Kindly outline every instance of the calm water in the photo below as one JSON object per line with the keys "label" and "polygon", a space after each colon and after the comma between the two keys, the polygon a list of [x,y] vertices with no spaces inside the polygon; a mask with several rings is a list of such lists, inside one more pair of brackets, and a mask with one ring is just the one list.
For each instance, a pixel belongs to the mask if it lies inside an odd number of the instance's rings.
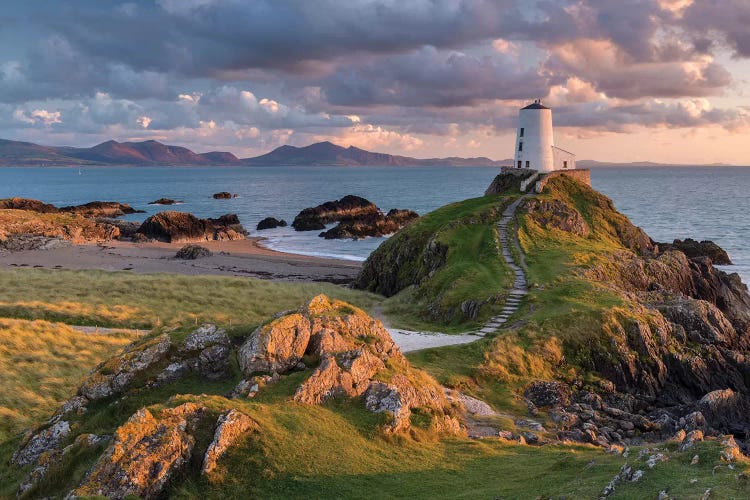
{"label": "calm water", "polygon": [[[422,214],[450,202],[480,195],[496,174],[493,168],[393,167],[284,167],[252,168],[140,167],[136,168],[89,168],[84,170],[61,168],[0,168],[0,198],[15,196],[34,198],[58,205],[75,204],[96,200],[112,200],[128,203],[148,213],[128,216],[137,221],[166,208],[146,204],[161,197],[184,200],[184,204],[172,208],[204,217],[236,212],[249,230],[266,216],[281,217],[290,222],[301,209],[350,194],[360,195],[371,200],[383,209],[410,208]],[[750,168],[639,168],[597,169],[592,172],[592,185],[612,198],[619,209],[659,242],[688,237],[714,240],[728,251],[737,265],[732,268],[750,282],[750,252],[746,244],[750,231],[750,199],[746,194],[750,185]],[[261,232],[268,247],[289,252],[362,260],[382,242],[382,237],[360,241],[323,240],[314,232],[297,233],[288,227]],[[240,197],[230,200],[214,200],[210,195],[219,191],[238,193]]]}

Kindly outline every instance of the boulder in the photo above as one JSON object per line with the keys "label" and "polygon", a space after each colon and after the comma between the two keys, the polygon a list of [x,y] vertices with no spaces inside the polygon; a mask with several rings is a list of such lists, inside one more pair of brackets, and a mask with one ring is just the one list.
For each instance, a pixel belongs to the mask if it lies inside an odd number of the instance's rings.
{"label": "boulder", "polygon": [[367,215],[378,215],[380,212],[377,206],[371,202],[358,196],[348,195],[339,200],[330,201],[314,207],[306,208],[299,213],[295,218],[292,224],[293,228],[298,231],[319,230],[324,229],[326,224],[333,222],[350,220]]}
{"label": "boulder", "polygon": [[705,418],[710,427],[720,429],[724,432],[734,433],[738,435],[747,433],[750,429],[750,403],[747,396],[729,389],[712,391],[701,398],[697,404],[697,408]]}
{"label": "boulder", "polygon": [[107,398],[123,392],[137,376],[156,364],[166,360],[171,346],[171,339],[166,333],[156,337],[144,340],[131,346],[120,355],[101,364],[84,382],[78,390],[78,394],[92,401]]}
{"label": "boulder", "polygon": [[213,198],[216,199],[230,199],[235,198],[239,195],[228,192],[219,192],[213,194]]}
{"label": "boulder", "polygon": [[282,219],[277,219],[273,217],[266,217],[260,221],[257,225],[256,230],[262,230],[271,229],[279,227],[287,227],[287,222]]}
{"label": "boulder", "polygon": [[225,330],[218,328],[212,324],[205,324],[189,334],[179,350],[183,356],[191,355],[193,359],[197,356],[197,368],[200,375],[208,380],[216,380],[224,378],[229,375],[229,366],[231,351],[231,341]]}
{"label": "boulder", "polygon": [[147,238],[167,242],[197,242],[202,241],[243,239],[246,233],[235,214],[228,214],[215,219],[200,219],[189,213],[166,211],[154,215],[146,219],[137,232]]}
{"label": "boulder", "polygon": [[204,456],[201,473],[210,475],[216,467],[219,460],[226,450],[253,431],[258,431],[259,427],[257,423],[245,414],[235,409],[231,409],[222,413],[218,419],[214,437]]}
{"label": "boulder", "polygon": [[61,212],[73,213],[87,217],[94,217],[115,218],[123,215],[137,213],[144,213],[144,211],[135,209],[128,204],[109,201],[93,201],[82,205],[68,206],[60,208]]}
{"label": "boulder", "polygon": [[70,435],[71,429],[69,422],[62,419],[51,425],[30,436],[12,456],[11,462],[20,466],[36,463],[43,454],[55,449]]}
{"label": "boulder", "polygon": [[367,237],[380,237],[395,233],[406,225],[419,217],[417,213],[410,210],[406,210],[392,209],[386,216],[380,213],[363,215],[350,220],[341,222],[335,227],[327,231],[320,233],[319,236],[328,239],[361,239]]}
{"label": "boulder", "polygon": [[685,438],[680,444],[678,449],[681,453],[693,447],[695,443],[700,442],[704,440],[704,435],[703,431],[699,430],[695,430],[688,432]]}
{"label": "boulder", "polygon": [[296,313],[283,316],[257,328],[240,348],[238,352],[238,360],[243,373],[248,376],[256,372],[281,373],[291,370],[303,358],[311,336],[310,321],[303,314]]}
{"label": "boulder", "polygon": [[193,244],[189,244],[184,246],[175,254],[175,258],[183,260],[194,260],[209,257],[214,254],[207,248],[199,245]]}
{"label": "boulder", "polygon": [[172,205],[180,203],[182,203],[182,201],[166,198],[160,198],[160,199],[147,203],[150,205]]}
{"label": "boulder", "polygon": [[101,496],[119,499],[132,496],[148,499],[158,498],[170,480],[190,461],[195,443],[195,439],[191,433],[205,410],[194,403],[187,403],[155,413],[147,409],[143,408],[130,417],[127,422],[118,428],[111,444],[88,473],[83,481],[71,494],[75,497]]}

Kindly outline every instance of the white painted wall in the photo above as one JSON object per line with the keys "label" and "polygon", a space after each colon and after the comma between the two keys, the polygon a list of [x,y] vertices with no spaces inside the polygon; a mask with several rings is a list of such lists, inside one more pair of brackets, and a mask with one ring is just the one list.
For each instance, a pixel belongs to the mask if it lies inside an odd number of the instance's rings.
{"label": "white painted wall", "polygon": [[[522,168],[529,168],[547,172],[556,169],[552,150],[553,142],[552,113],[550,109],[520,109],[519,114],[519,122],[515,147],[514,167],[519,167],[519,160]],[[523,143],[522,151],[519,151],[519,143]],[[523,137],[520,135],[523,128]]]}
{"label": "white painted wall", "polygon": [[554,170],[576,169],[576,159],[575,154],[569,152],[559,148],[555,146],[552,146],[553,156],[553,162]]}

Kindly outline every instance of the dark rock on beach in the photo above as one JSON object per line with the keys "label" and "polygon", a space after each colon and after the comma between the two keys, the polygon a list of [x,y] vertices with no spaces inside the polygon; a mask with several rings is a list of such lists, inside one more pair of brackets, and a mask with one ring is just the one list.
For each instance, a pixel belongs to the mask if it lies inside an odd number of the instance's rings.
{"label": "dark rock on beach", "polygon": [[267,217],[259,222],[256,228],[258,230],[262,230],[271,229],[279,227],[287,227],[287,222],[282,219],[277,219],[273,217]]}
{"label": "dark rock on beach", "polygon": [[209,257],[213,255],[211,251],[207,248],[199,245],[193,244],[188,244],[180,249],[176,254],[175,258],[183,260],[194,260],[202,258]]}
{"label": "dark rock on beach", "polygon": [[234,214],[228,214],[215,219],[198,219],[194,214],[172,211],[166,211],[147,218],[137,232],[147,238],[167,242],[193,242],[217,240],[232,240],[243,239],[247,233],[240,223],[238,217]]}
{"label": "dark rock on beach", "polygon": [[322,233],[318,236],[328,239],[361,239],[367,237],[375,237],[388,235],[396,232],[406,225],[419,217],[417,213],[410,210],[391,209],[385,216],[381,213],[373,214],[369,214],[350,220],[339,223],[336,227]]}
{"label": "dark rock on beach", "polygon": [[229,199],[236,198],[238,194],[233,194],[229,192],[219,192],[214,194],[213,193],[213,198],[216,199]]}
{"label": "dark rock on beach", "polygon": [[319,230],[325,229],[325,225],[329,223],[352,220],[367,215],[371,215],[375,216],[380,214],[378,207],[370,201],[358,196],[348,195],[339,200],[330,201],[314,207],[306,208],[299,213],[295,218],[292,224],[293,228],[298,231]]}

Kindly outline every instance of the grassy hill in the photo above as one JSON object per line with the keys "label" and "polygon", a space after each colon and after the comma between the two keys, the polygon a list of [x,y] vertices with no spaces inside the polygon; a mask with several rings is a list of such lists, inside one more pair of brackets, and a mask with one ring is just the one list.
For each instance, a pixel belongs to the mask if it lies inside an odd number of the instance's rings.
{"label": "grassy hill", "polygon": [[[0,397],[5,435],[0,446],[0,496],[12,496],[36,467],[11,465],[10,456],[55,424],[46,421],[55,406],[77,392],[90,395],[83,411],[62,414],[73,431],[60,442],[65,450],[41,456],[46,472],[26,493],[29,497],[62,497],[85,481],[87,470],[110,471],[104,450],[132,455],[132,440],[144,435],[142,464],[159,453],[159,425],[170,430],[170,442],[188,443],[195,450],[163,486],[164,496],[186,498],[288,498],[292,497],[383,498],[597,498],[626,463],[643,473],[640,480],[618,482],[609,498],[656,498],[662,490],[674,498],[743,497],[750,495],[747,460],[726,454],[732,449],[719,437],[708,437],[722,425],[705,409],[707,439],[688,447],[660,415],[678,419],[695,410],[699,396],[728,382],[715,373],[707,386],[686,362],[697,357],[717,363],[729,374],[737,367],[716,354],[715,340],[695,336],[711,316],[714,335],[722,335],[722,352],[744,353],[740,335],[742,305],[732,288],[732,280],[699,259],[688,261],[681,252],[663,251],[615,209],[607,198],[569,179],[556,178],[543,194],[523,200],[515,223],[528,266],[530,293],[508,327],[473,343],[386,356],[367,383],[392,385],[403,400],[409,391],[429,391],[436,383],[487,402],[494,416],[474,417],[458,402],[442,402],[441,413],[429,404],[443,400],[440,393],[410,407],[405,427],[389,432],[402,410],[372,411],[373,394],[345,384],[347,366],[368,370],[367,363],[347,350],[383,352],[382,330],[361,311],[387,314],[390,322],[457,330],[475,324],[494,310],[490,300],[475,319],[457,315],[463,302],[501,296],[512,281],[497,251],[495,222],[515,194],[477,198],[438,209],[390,240],[374,255],[360,280],[372,291],[365,292],[324,284],[293,284],[234,278],[31,270],[0,271],[0,337],[6,341],[0,355],[10,393],[31,397]],[[329,335],[309,344],[299,364],[276,377],[248,371],[245,356],[249,340],[278,328],[288,328],[278,339],[296,338],[307,320]],[[200,323],[214,323],[227,330],[230,356],[225,375],[213,380],[192,369],[164,383],[159,377],[177,362],[200,363],[185,347]],[[231,409],[248,417],[255,427],[230,445],[210,474],[202,473],[202,458],[212,442],[216,422]],[[110,358],[134,333],[92,336],[66,326],[73,324],[154,330],[125,351]],[[514,435],[510,438],[471,439],[447,423],[453,417]],[[318,404],[300,402],[300,388],[315,378],[322,384],[343,384],[333,396]],[[114,393],[99,394],[101,384],[137,365],[142,368]],[[560,404],[545,405],[528,389],[541,382],[559,390]],[[349,302],[321,312],[306,303],[319,292]],[[229,397],[246,378],[258,384],[254,397]],[[574,431],[586,428],[609,442],[577,440]],[[679,409],[661,402],[679,395],[684,398]],[[585,425],[586,401],[597,404]],[[629,442],[627,455],[612,433]],[[92,440],[85,436],[109,436],[117,442]],[[19,431],[35,424],[40,427],[22,437]],[[544,427],[529,433],[529,419]],[[684,318],[695,323],[695,332],[683,326]],[[167,338],[168,355],[158,349]],[[325,354],[323,343],[336,352]],[[34,376],[41,364],[43,377]]]}

